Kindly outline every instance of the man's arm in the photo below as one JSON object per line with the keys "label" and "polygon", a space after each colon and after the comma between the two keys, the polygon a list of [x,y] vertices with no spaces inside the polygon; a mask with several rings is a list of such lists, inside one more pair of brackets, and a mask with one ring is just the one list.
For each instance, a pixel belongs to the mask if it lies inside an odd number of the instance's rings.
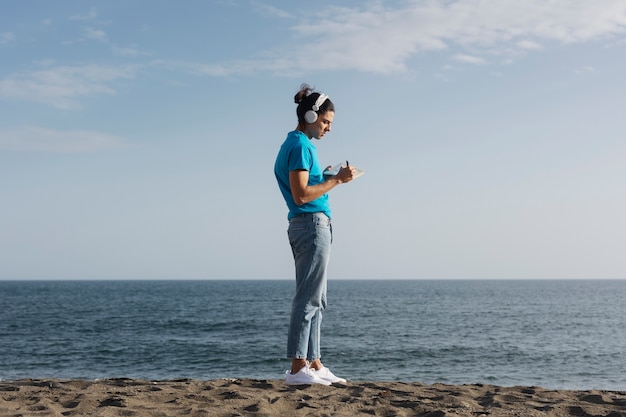
{"label": "man's arm", "polygon": [[353,167],[343,167],[336,175],[319,184],[308,186],[309,172],[305,170],[297,170],[289,172],[289,179],[291,192],[295,203],[299,206],[312,201],[320,197],[338,185],[352,180],[354,176],[354,172]]}

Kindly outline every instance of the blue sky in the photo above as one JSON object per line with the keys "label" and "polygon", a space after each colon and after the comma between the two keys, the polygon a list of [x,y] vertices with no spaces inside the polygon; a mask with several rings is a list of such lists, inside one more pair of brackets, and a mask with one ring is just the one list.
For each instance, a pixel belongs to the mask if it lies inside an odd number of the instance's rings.
{"label": "blue sky", "polygon": [[626,91],[626,3],[621,0],[499,0],[286,2],[246,1],[0,1],[0,279],[289,279],[294,272],[286,235],[287,211],[273,177],[273,162],[280,144],[296,124],[293,95],[304,81],[329,95],[337,107],[332,132],[317,144],[323,165],[347,160],[366,171],[365,176],[332,190],[334,240],[330,279],[567,278],[626,278],[623,255],[626,244],[626,123],[624,115]]}

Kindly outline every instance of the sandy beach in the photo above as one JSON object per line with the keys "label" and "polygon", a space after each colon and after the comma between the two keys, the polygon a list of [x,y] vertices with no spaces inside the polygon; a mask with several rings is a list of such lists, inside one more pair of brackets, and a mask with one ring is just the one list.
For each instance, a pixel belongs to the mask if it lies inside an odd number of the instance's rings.
{"label": "sandy beach", "polygon": [[285,416],[331,416],[335,417],[378,416],[436,417],[459,416],[468,417],[485,416],[626,417],[626,392],[549,390],[538,387],[501,387],[481,384],[456,386],[452,385],[391,382],[351,382],[329,386],[288,386],[281,380],[225,379],[204,381],[196,380],[147,381],[129,379],[83,380],[45,380],[0,381],[0,417],[35,416],[212,416],[221,417],[254,416],[274,417]]}

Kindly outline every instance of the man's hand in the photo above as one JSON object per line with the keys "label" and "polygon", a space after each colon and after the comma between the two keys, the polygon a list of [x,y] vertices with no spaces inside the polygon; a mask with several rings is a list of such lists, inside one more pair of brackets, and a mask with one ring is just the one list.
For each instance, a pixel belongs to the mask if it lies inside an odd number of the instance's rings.
{"label": "man's hand", "polygon": [[353,180],[356,172],[355,168],[351,166],[347,166],[345,167],[341,167],[339,171],[335,176],[334,178],[335,178],[341,183],[345,183],[350,181]]}

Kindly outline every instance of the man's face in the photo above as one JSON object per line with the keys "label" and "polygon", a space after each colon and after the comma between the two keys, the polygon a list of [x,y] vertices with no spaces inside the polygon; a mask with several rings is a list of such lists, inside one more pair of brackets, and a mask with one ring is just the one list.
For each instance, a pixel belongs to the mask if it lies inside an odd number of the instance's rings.
{"label": "man's face", "polygon": [[331,131],[331,127],[334,117],[334,111],[328,111],[318,115],[317,121],[309,125],[308,129],[310,136],[320,140],[326,133]]}

